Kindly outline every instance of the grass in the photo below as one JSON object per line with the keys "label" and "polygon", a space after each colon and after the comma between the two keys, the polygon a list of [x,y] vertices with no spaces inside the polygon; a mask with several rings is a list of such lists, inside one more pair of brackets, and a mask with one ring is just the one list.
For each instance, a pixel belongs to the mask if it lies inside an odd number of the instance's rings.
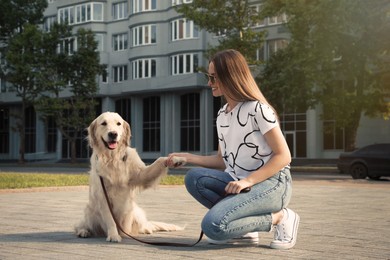
{"label": "grass", "polygon": [[[50,187],[73,186],[79,186],[88,185],[88,174],[59,174],[37,173],[27,173],[5,172],[0,172],[0,189],[19,189],[23,188],[44,187]],[[164,185],[184,185],[184,175],[168,175],[162,179],[161,184]]]}

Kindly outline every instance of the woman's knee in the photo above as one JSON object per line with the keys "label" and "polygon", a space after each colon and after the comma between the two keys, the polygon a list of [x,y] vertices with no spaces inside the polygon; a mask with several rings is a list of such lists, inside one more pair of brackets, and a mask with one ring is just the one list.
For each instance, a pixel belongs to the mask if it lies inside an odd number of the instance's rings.
{"label": "woman's knee", "polygon": [[186,174],[184,180],[185,185],[188,189],[188,187],[192,187],[196,186],[198,180],[201,176],[201,174],[198,168],[192,168],[194,169],[190,169]]}
{"label": "woman's knee", "polygon": [[201,224],[201,228],[204,233],[207,237],[215,240],[219,240],[224,239],[225,235],[224,226],[220,221],[213,216],[209,212],[203,219]]}

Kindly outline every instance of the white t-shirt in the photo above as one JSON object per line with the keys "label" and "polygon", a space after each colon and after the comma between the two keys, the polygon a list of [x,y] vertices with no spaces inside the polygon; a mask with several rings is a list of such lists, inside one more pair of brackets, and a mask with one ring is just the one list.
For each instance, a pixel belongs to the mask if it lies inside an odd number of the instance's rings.
{"label": "white t-shirt", "polygon": [[222,157],[225,163],[226,167],[225,171],[229,173],[234,179],[242,179],[246,177],[251,173],[262,167],[272,156],[272,152],[263,135],[273,128],[279,125],[277,118],[274,111],[269,105],[260,103],[259,101],[249,101],[238,103],[231,112],[226,112],[227,104],[219,110],[216,122],[217,126],[218,136]]}

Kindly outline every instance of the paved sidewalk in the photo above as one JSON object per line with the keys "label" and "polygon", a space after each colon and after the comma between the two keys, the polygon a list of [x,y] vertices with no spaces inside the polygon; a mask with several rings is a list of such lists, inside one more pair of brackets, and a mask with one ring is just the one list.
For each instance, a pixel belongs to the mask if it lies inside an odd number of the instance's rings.
{"label": "paved sidewalk", "polygon": [[[390,259],[390,181],[351,180],[295,180],[294,185],[294,194],[290,206],[300,214],[301,222],[296,246],[292,249],[284,251],[273,250],[268,247],[273,235],[270,233],[261,233],[259,245],[209,245],[205,239],[195,247],[189,248],[162,247],[145,245],[129,239],[123,239],[122,243],[109,243],[103,238],[95,238],[83,239],[75,237],[72,226],[83,216],[83,210],[88,198],[88,187],[41,189],[8,192],[0,191],[0,259],[209,259]],[[149,219],[162,221],[186,226],[185,231],[139,236],[148,240],[193,243],[198,239],[200,221],[206,210],[190,197],[183,186],[161,186],[154,190],[146,191],[139,196],[139,203],[147,213]]]}

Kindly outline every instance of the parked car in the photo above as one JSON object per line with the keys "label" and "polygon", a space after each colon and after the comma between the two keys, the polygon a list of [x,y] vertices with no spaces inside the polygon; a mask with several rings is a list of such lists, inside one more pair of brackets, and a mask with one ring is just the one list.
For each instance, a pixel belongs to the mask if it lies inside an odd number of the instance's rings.
{"label": "parked car", "polygon": [[348,153],[341,153],[338,161],[337,166],[340,172],[349,173],[355,179],[363,179],[367,177],[374,179],[378,179],[382,176],[390,176],[390,143],[384,143],[382,144],[377,144],[369,145]]}

